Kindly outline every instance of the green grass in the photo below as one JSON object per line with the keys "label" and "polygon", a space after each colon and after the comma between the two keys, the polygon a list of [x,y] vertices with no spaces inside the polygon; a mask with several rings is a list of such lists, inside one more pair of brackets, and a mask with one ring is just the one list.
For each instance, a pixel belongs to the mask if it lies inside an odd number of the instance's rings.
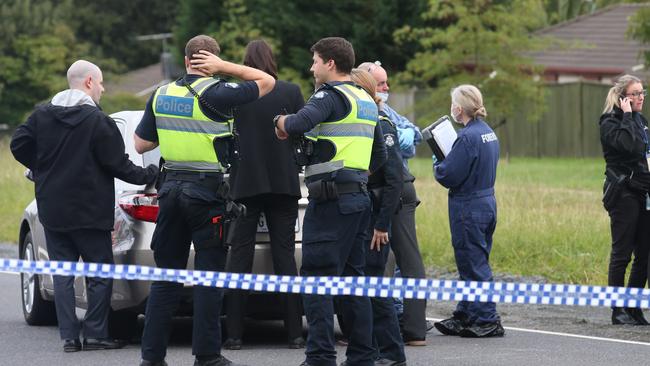
{"label": "green grass", "polygon": [[[499,164],[496,186],[498,213],[498,222],[490,261],[495,272],[524,275],[540,275],[554,282],[592,284],[606,284],[607,267],[610,246],[609,220],[600,202],[604,167],[603,159],[540,159],[514,158]],[[455,267],[450,240],[447,205],[447,191],[432,178],[430,159],[415,159],[410,166],[416,178],[417,191],[422,203],[416,212],[418,237],[426,263],[453,271]]]}
{"label": "green grass", "polygon": [[[491,263],[495,272],[524,275],[540,275],[554,282],[590,284],[606,284],[607,265],[610,247],[609,220],[600,202],[604,164],[602,159],[544,159],[514,158],[509,161],[502,160],[499,165],[496,187],[498,207],[498,221],[491,258]],[[453,271],[455,267],[450,240],[447,205],[447,191],[432,178],[430,159],[411,160],[411,169],[417,178],[416,185],[419,197],[422,202],[417,211],[417,234],[426,264]],[[33,184],[23,177],[24,168],[14,160],[9,150],[8,138],[0,138],[0,163],[3,167],[0,179],[0,242],[17,242],[19,223],[23,210],[33,197]]]}
{"label": "green grass", "polygon": [[2,168],[0,171],[0,242],[18,242],[19,227],[23,212],[28,203],[34,198],[34,190],[33,183],[22,176],[26,168],[16,161],[14,159],[9,148],[9,137],[2,137],[0,140],[0,165]]}

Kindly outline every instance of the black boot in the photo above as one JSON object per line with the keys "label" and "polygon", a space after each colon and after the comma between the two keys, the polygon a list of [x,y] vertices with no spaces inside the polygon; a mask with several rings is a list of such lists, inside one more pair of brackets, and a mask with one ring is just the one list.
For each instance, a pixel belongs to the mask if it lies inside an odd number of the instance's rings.
{"label": "black boot", "polygon": [[460,337],[467,338],[475,338],[498,337],[503,337],[505,333],[500,321],[497,321],[493,323],[487,323],[481,324],[475,323],[469,327],[465,328],[459,332]]}
{"label": "black boot", "polygon": [[625,312],[626,312],[636,321],[635,325],[650,325],[650,324],[645,318],[642,309],[638,308],[625,308]]}
{"label": "black boot", "polygon": [[636,325],[637,321],[623,308],[619,307],[613,307],[612,310],[612,324],[617,325]]}
{"label": "black boot", "polygon": [[453,317],[434,323],[434,327],[441,333],[445,335],[457,336],[464,329],[470,326],[468,319],[466,315],[462,313],[454,312]]}

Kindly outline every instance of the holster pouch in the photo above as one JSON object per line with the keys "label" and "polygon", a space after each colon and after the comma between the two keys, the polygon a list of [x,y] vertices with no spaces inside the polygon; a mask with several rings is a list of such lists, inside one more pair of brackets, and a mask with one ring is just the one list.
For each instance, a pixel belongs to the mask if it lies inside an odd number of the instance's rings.
{"label": "holster pouch", "polygon": [[373,188],[369,190],[370,196],[372,203],[373,209],[374,211],[378,211],[381,206],[382,199],[384,187],[379,187],[377,188]]}
{"label": "holster pouch", "polygon": [[293,138],[294,150],[294,155],[297,166],[305,166],[310,164],[312,155],[314,151],[314,145],[312,141],[307,139],[303,136],[298,136]]}
{"label": "holster pouch", "polygon": [[615,203],[619,198],[623,189],[625,188],[626,182],[629,178],[625,175],[617,175],[609,169],[606,169],[606,175],[607,177],[602,200],[604,208],[609,211],[613,207]]}
{"label": "holster pouch", "polygon": [[316,201],[317,202],[321,202],[337,200],[339,196],[337,188],[336,183],[332,181],[317,180],[307,184],[308,194],[308,198]]}
{"label": "holster pouch", "polygon": [[217,158],[220,164],[228,171],[236,159],[238,155],[238,148],[236,139],[232,136],[226,136],[224,137],[215,137],[213,140],[213,145],[215,152]]}
{"label": "holster pouch", "polygon": [[238,219],[246,215],[247,210],[245,205],[229,200],[226,203],[226,211],[225,218],[223,223],[224,231],[224,243],[227,247],[231,245],[233,236],[232,233]]}
{"label": "holster pouch", "polygon": [[165,161],[163,157],[160,157],[159,162],[158,169],[159,167],[159,173],[154,184],[156,191],[160,190],[160,188],[165,180],[166,176],[166,171],[164,168]]}

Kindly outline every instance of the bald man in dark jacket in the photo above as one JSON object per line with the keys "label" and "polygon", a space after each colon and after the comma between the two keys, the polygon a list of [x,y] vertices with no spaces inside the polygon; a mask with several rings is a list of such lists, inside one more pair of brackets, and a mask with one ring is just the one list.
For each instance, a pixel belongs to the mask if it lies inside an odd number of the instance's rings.
{"label": "bald man in dark jacket", "polygon": [[[70,89],[60,92],[48,103],[37,107],[25,123],[18,127],[11,140],[11,151],[16,159],[32,171],[35,184],[35,194],[39,218],[44,227],[49,258],[53,260],[78,262],[80,256],[85,262],[113,263],[111,233],[113,229],[115,197],[114,178],[141,185],[153,183],[157,175],[157,167],[152,165],[145,169],[132,163],[125,151],[122,137],[114,121],[99,109],[98,103],[104,89],[101,70],[89,61],[79,60],[71,65],[67,75]],[[108,338],[108,318],[112,288],[112,279],[86,277],[88,307],[82,326],[75,315],[74,276],[54,276],[55,302],[60,335],[64,341],[64,352],[74,352],[83,349],[79,338],[81,327],[84,335],[83,350],[120,348],[122,344]]]}

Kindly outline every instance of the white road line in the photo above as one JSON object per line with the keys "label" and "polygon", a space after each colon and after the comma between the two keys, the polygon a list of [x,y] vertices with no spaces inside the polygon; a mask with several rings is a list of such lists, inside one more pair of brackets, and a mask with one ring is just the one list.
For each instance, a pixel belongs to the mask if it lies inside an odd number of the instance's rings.
{"label": "white road line", "polygon": [[[504,327],[505,329],[510,330],[523,332],[534,333],[559,336],[576,338],[592,340],[603,341],[628,344],[650,346],[650,343],[610,338],[598,337],[575,334],[556,332],[547,331],[531,329],[511,327]],[[438,321],[442,319],[429,318],[425,318],[428,320],[434,321]]]}

